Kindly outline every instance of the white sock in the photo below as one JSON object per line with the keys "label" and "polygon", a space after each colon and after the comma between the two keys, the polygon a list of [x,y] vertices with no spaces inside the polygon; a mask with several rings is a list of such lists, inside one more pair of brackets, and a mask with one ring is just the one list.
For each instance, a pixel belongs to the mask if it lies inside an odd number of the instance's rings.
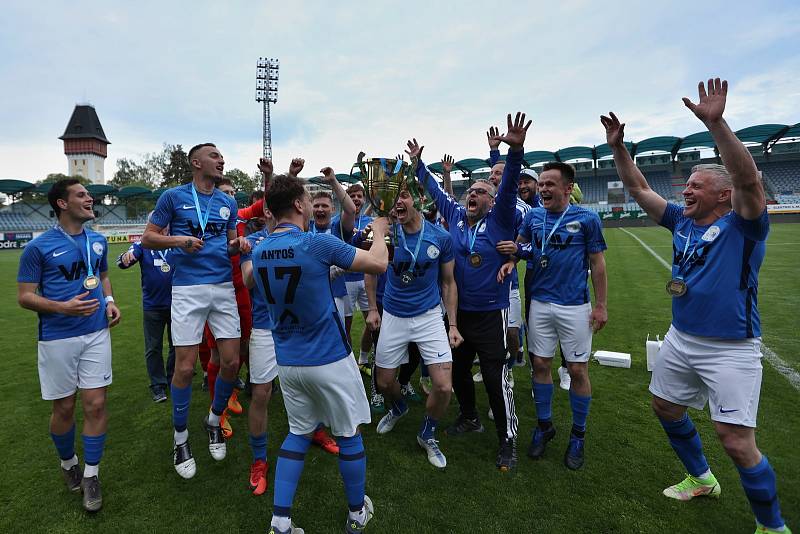
{"label": "white sock", "polygon": [[365,506],[361,506],[363,507],[358,511],[352,512],[354,511],[349,511],[349,519],[357,521],[362,525],[366,519],[366,511]]}
{"label": "white sock", "polygon": [[361,365],[369,363],[369,359],[368,354],[363,351],[359,354],[358,363]]}
{"label": "white sock", "polygon": [[219,426],[220,424],[220,416],[217,415],[212,412],[214,411],[209,411],[208,420],[208,424],[211,426]]}
{"label": "white sock", "polygon": [[84,475],[83,473],[84,478],[88,478],[99,475],[99,464],[94,465],[90,465],[86,464],[84,468]]}
{"label": "white sock", "polygon": [[705,479],[712,475],[710,468],[703,473],[697,477],[695,478]]}
{"label": "white sock", "polygon": [[179,445],[185,443],[188,439],[188,430],[185,430],[181,431],[174,431],[174,440],[175,444]]}
{"label": "white sock", "polygon": [[279,516],[273,515],[271,522],[271,525],[276,527],[280,530],[285,531],[291,529],[291,520],[289,517]]}
{"label": "white sock", "polygon": [[72,455],[74,456],[70,459],[66,460],[61,459],[61,467],[66,470],[67,470],[71,469],[74,465],[78,464],[78,459],[77,455]]}

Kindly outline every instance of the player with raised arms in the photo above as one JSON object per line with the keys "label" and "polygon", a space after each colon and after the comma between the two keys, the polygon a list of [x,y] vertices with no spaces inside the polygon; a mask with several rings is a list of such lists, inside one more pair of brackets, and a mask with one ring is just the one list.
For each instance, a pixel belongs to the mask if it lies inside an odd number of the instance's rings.
{"label": "player with raised arms", "polygon": [[[368,313],[368,322],[373,330],[380,329],[375,358],[377,387],[384,395],[390,408],[377,427],[378,434],[387,434],[409,410],[396,377],[398,368],[409,361],[409,342],[415,342],[430,375],[433,387],[426,403],[426,413],[417,436],[417,442],[426,452],[430,463],[439,468],[446,467],[446,458],[440,449],[435,436],[436,428],[449,403],[452,386],[452,361],[451,348],[459,345],[463,340],[455,324],[449,325],[449,332],[445,330],[440,303],[443,295],[449,317],[456,317],[458,295],[453,275],[454,261],[451,236],[445,230],[425,220],[415,206],[412,194],[405,186],[400,192],[393,210],[397,222],[392,225],[396,243],[391,266],[388,270],[383,299],[383,317],[375,308]],[[376,281],[367,274],[367,289],[370,293],[370,302],[375,301]],[[409,186],[418,187],[416,181]]]}
{"label": "player with raised arms", "polygon": [[[224,175],[224,157],[214,144],[205,143],[192,147],[188,154],[192,175],[192,182],[166,190],[158,200],[153,214],[142,237],[142,246],[155,250],[171,249],[175,270],[173,281],[171,309],[173,343],[176,349],[176,361],[171,390],[173,407],[174,443],[173,458],[175,469],[182,478],[192,478],[196,472],[196,464],[189,445],[187,427],[192,377],[206,320],[217,341],[222,367],[216,381],[215,394],[210,411],[203,423],[209,438],[209,448],[212,458],[218,461],[226,457],[226,443],[220,425],[220,419],[235,385],[238,366],[240,335],[240,323],[232,278],[230,257],[251,250],[246,238],[236,235],[237,207],[235,200],[217,189],[214,183]],[[171,235],[161,235],[161,229],[170,226]]]}
{"label": "player with raised arms", "polygon": [[672,299],[672,324],[662,344],[650,383],[653,408],[688,475],[684,480],[663,490],[665,496],[684,501],[700,496],[720,497],[720,487],[704,455],[700,437],[686,408],[702,409],[708,401],[714,427],[721,444],[734,463],[757,522],[757,532],[790,532],[781,515],[774,470],[756,445],[755,431],[762,375],[760,318],[756,304],[759,269],[765,255],[769,225],[764,188],[753,158],[723,118],[728,88],[727,82],[718,78],[699,83],[699,103],[683,98],[684,104],[702,121],[711,134],[724,165],[696,164],[683,192],[685,208],[668,202],[651,189],[623,144],[624,127],[613,113],[601,117],[621,180],[650,218],[673,232],[672,278],[665,287]]}
{"label": "player with raised arms", "polygon": [[269,312],[274,321],[273,336],[281,386],[290,430],[278,453],[274,489],[274,506],[270,532],[301,534],[303,530],[294,526],[291,520],[293,499],[304,465],[305,456],[320,422],[329,427],[339,446],[339,464],[349,508],[345,532],[361,532],[374,513],[371,501],[365,494],[366,457],[359,426],[370,422],[370,410],[356,362],[350,357],[351,349],[344,327],[334,304],[329,277],[330,267],[334,265],[346,270],[378,274],[386,270],[388,254],[384,240],[387,228],[386,219],[373,220],[374,243],[369,251],[358,250],[333,235],[307,232],[312,212],[311,198],[300,179],[281,175],[273,180],[267,205],[277,222],[275,229],[253,250],[253,270],[258,288],[267,302]]}
{"label": "player with raised arms", "polygon": [[443,190],[419,158],[423,148],[414,140],[408,142],[409,156],[419,159],[417,176],[447,222],[449,232],[452,238],[455,261],[454,272],[458,295],[458,311],[449,320],[450,327],[457,326],[465,341],[453,350],[453,386],[460,405],[460,414],[452,426],[446,431],[449,436],[484,431],[477,414],[474,385],[471,372],[473,357],[477,353],[499,440],[496,467],[504,472],[513,469],[517,464],[516,439],[518,422],[515,414],[513,393],[505,371],[507,312],[509,305],[510,279],[498,284],[495,277],[506,258],[494,248],[498,240],[512,240],[516,234],[515,225],[517,186],[523,155],[523,144],[531,121],[525,122],[525,114],[517,113],[513,121],[510,113],[507,118],[508,132],[498,138],[510,146],[496,200],[494,186],[488,181],[475,181],[467,192],[467,207],[462,206]]}
{"label": "player with raised arms", "polygon": [[[21,254],[18,276],[18,302],[21,307],[37,312],[39,318],[38,369],[42,398],[53,402],[50,423],[50,434],[60,458],[62,473],[68,489],[74,492],[83,491],[83,508],[94,513],[102,507],[102,496],[98,473],[105,442],[108,416],[106,409],[107,387],[112,381],[110,328],[120,321],[120,312],[115,303],[107,270],[107,243],[105,237],[82,226],[94,218],[93,200],[86,188],[75,178],[57,181],[48,192],[48,200],[58,221],[54,227],[28,243]],[[81,471],[75,449],[75,416],[76,392],[80,389],[84,420],[81,437],[83,444],[85,468]]]}

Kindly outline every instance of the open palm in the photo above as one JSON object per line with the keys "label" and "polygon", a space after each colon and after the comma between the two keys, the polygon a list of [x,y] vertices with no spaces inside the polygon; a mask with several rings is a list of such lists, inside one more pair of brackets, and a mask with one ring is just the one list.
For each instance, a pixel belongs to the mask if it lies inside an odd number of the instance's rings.
{"label": "open palm", "polygon": [[709,79],[707,83],[707,90],[702,81],[698,84],[699,104],[694,104],[687,96],[682,99],[685,105],[704,123],[708,123],[717,121],[721,119],[725,108],[727,95],[728,85],[726,80],[720,80],[720,78]]}
{"label": "open palm", "polygon": [[531,126],[532,121],[525,122],[526,117],[525,113],[517,112],[513,122],[511,114],[507,114],[507,134],[498,137],[499,140],[506,143],[512,148],[521,148],[524,144],[528,128]]}
{"label": "open palm", "polygon": [[605,128],[606,132],[607,144],[610,146],[617,146],[623,143],[625,124],[620,122],[614,113],[610,112],[608,117],[601,115],[601,122]]}

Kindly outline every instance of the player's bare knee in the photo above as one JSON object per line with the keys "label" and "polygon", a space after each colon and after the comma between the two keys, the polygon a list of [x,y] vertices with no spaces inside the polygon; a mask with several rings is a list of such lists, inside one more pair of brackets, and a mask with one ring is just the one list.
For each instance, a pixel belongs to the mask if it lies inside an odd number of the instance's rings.
{"label": "player's bare knee", "polygon": [[652,398],[651,406],[657,417],[666,421],[676,421],[682,418],[687,408],[672,403],[656,396]]}
{"label": "player's bare knee", "polygon": [[105,416],[105,395],[95,395],[90,397],[82,399],[82,411],[86,420],[97,421],[102,420]]}
{"label": "player's bare knee", "polygon": [[71,396],[59,399],[53,401],[53,417],[62,422],[68,422],[72,420],[74,416],[74,412],[76,403],[76,399],[75,395],[71,395]]}
{"label": "player's bare knee", "polygon": [[548,375],[550,373],[552,360],[551,358],[544,358],[536,356],[533,359],[533,372],[535,377],[540,377],[544,375]]}

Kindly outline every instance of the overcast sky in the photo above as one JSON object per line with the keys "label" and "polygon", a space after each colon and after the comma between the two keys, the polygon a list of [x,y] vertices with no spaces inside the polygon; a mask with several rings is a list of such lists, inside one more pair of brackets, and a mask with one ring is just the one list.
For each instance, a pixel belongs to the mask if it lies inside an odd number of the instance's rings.
{"label": "overcast sky", "polygon": [[261,152],[261,107],[254,102],[255,64],[259,56],[280,58],[279,102],[273,108],[273,150],[277,170],[283,170],[294,155],[307,159],[306,176],[329,164],[338,172],[347,172],[360,149],[370,156],[392,156],[403,149],[405,140],[413,135],[426,147],[423,157],[429,164],[448,152],[458,159],[486,155],[485,131],[489,125],[503,125],[507,111],[525,110],[534,121],[525,149],[555,150],[571,145],[597,145],[605,142],[598,115],[612,108],[625,122],[628,141],[656,135],[689,135],[703,127],[681,103],[681,96],[696,97],[696,82],[715,74],[730,80],[727,118],[734,129],[762,123],[794,124],[800,121],[800,3],[793,1],[755,2],[675,1],[477,2],[215,1],[5,1],[0,27],[0,85],[4,99],[0,108],[0,177],[37,181],[52,172],[67,172],[61,136],[76,102],[94,104],[110,142],[105,176],[110,180],[119,157],[137,158],[170,142],[189,147],[208,140],[219,144],[228,167],[253,171]]}

